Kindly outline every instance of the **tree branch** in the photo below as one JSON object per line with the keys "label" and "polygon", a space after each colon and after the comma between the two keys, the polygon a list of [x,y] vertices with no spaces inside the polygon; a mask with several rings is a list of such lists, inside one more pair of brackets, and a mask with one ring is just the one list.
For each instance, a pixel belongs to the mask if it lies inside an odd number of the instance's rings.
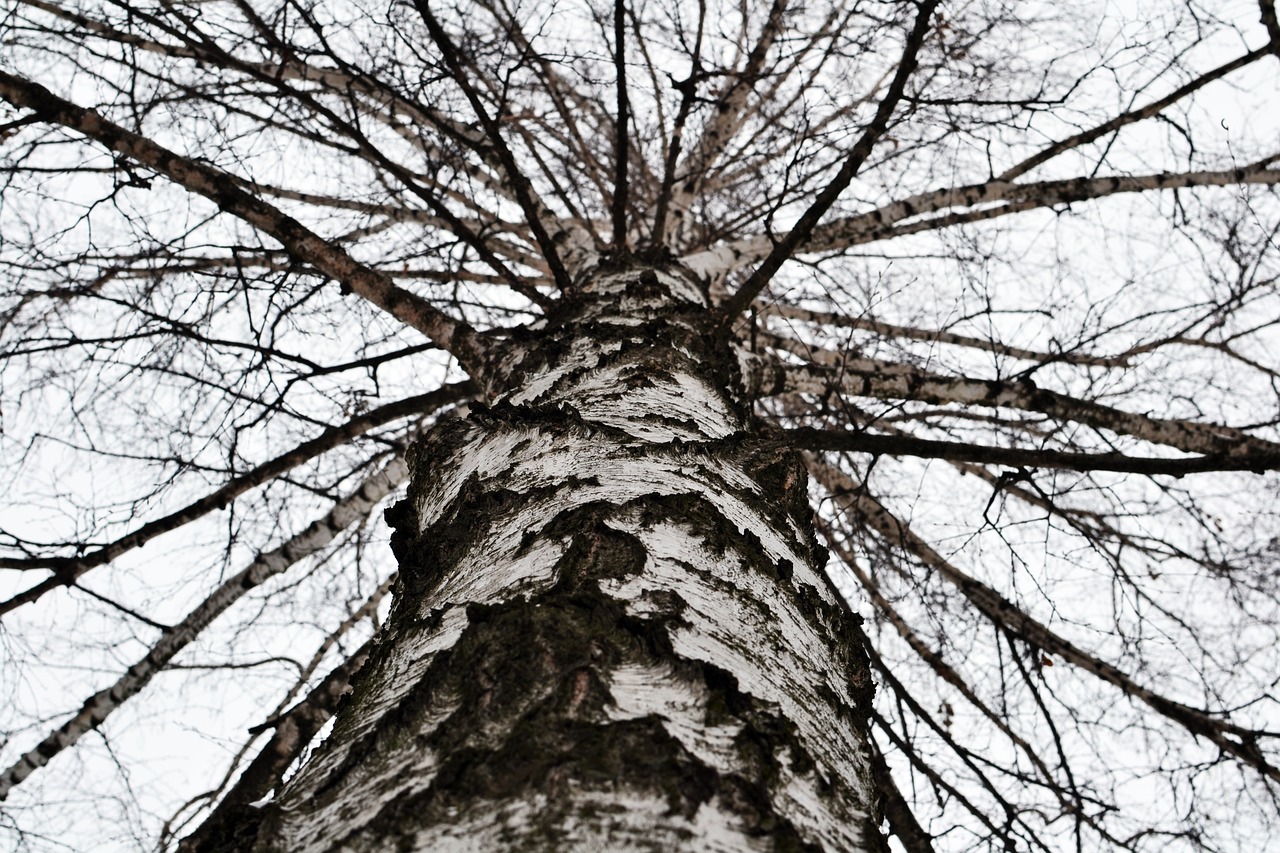
{"label": "tree branch", "polygon": [[663,164],[663,173],[656,200],[653,228],[650,238],[651,248],[667,247],[668,212],[672,203],[677,164],[679,163],[686,124],[697,96],[697,89],[702,77],[701,54],[706,14],[706,0],[698,0],[698,15],[689,77],[683,81],[673,81],[673,87],[682,95],[673,124],[670,141]]}
{"label": "tree branch", "polygon": [[238,573],[225,581],[179,623],[165,631],[144,657],[133,665],[111,685],[90,697],[78,712],[20,758],[0,775],[0,802],[15,787],[61,752],[75,744],[83,735],[99,727],[114,711],[139,692],[185,647],[218,616],[252,589],[327,546],[340,532],[368,515],[376,505],[407,478],[408,468],[402,457],[397,456],[379,471],[364,481],[353,493],[336,503],[328,513],[272,551],[261,555]]}
{"label": "tree branch", "polygon": [[866,488],[838,469],[820,463],[809,465],[813,475],[832,495],[839,506],[890,546],[903,549],[934,570],[989,620],[1035,648],[1056,656],[1110,684],[1182,727],[1194,736],[1203,737],[1271,781],[1280,782],[1280,769],[1270,761],[1258,744],[1259,738],[1278,738],[1280,733],[1244,727],[1230,722],[1224,713],[1198,709],[1168,698],[1139,684],[1118,668],[1085,651],[1034,619],[995,590],[961,570],[937,552],[868,492]]}
{"label": "tree branch", "polygon": [[885,337],[896,337],[931,343],[938,343],[977,349],[1012,358],[1045,364],[1057,363],[1103,367],[1127,367],[1126,357],[1109,357],[1068,350],[1058,352],[1031,350],[1006,344],[994,339],[963,335],[943,330],[897,325],[869,317],[831,311],[819,311],[776,302],[759,307],[760,313],[809,323],[859,329]]}
{"label": "tree branch", "polygon": [[1268,50],[1280,59],[1280,20],[1277,16],[1274,0],[1259,0],[1261,20],[1266,28],[1269,38]]}
{"label": "tree branch", "polygon": [[629,106],[626,73],[625,42],[625,0],[614,0],[614,54],[616,98],[616,114],[614,134],[615,170],[615,182],[611,208],[613,235],[613,252],[624,252],[626,244],[626,220],[628,200],[628,143]]}
{"label": "tree branch", "polygon": [[182,840],[177,849],[181,853],[210,853],[230,849],[225,845],[242,837],[242,832],[252,826],[256,814],[250,804],[265,796],[279,784],[282,776],[334,714],[349,691],[352,680],[364,665],[374,645],[371,639],[335,668],[302,700],[267,724],[274,730],[273,735],[244,770],[236,783],[219,802],[217,806],[192,834]]}
{"label": "tree branch", "polygon": [[423,333],[457,358],[475,376],[483,375],[491,344],[465,322],[448,316],[422,298],[397,286],[387,275],[360,264],[346,252],[271,205],[245,191],[235,176],[182,156],[62,98],[37,83],[0,71],[0,96],[14,106],[32,111],[39,119],[72,129],[164,176],[193,193],[212,201],[219,209],[242,220],[280,242],[295,258],[312,266],[411,327]]}
{"label": "tree branch", "polygon": [[[1011,181],[1065,152],[1097,140],[1126,126],[1159,114],[1165,109],[1188,95],[1221,78],[1260,59],[1268,53],[1267,48],[1262,48],[1248,53],[1209,71],[1160,98],[1140,108],[1123,113],[1086,131],[1067,137],[1051,145],[1000,174],[996,180]],[[1270,0],[1261,0],[1264,4]]]}
{"label": "tree branch", "polygon": [[803,449],[868,453],[876,455],[907,456],[1025,468],[1060,468],[1078,471],[1110,471],[1148,475],[1181,477],[1189,474],[1230,471],[1250,471],[1256,473],[1280,469],[1280,452],[1231,456],[1222,453],[1185,459],[1166,459],[1130,456],[1117,453],[1090,454],[1043,449],[1006,448],[926,439],[896,435],[885,435],[848,431],[839,432],[809,428],[782,430],[779,437],[795,447]]}
{"label": "tree branch", "polygon": [[[1273,156],[1247,166],[1229,170],[1151,174],[1131,176],[1088,177],[1020,184],[997,180],[921,193],[862,214],[836,220],[815,229],[796,251],[801,254],[839,251],[868,243],[1063,204],[1093,200],[1117,194],[1207,186],[1232,186],[1242,184],[1280,184],[1280,170],[1266,168],[1277,159]],[[722,270],[772,255],[782,243],[772,244],[767,237],[755,236],[729,242],[682,259],[687,266],[714,277]]]}
{"label": "tree branch", "polygon": [[[682,173],[677,184],[675,177],[676,162],[673,158],[668,168],[671,180],[664,179],[664,194],[660,203],[662,231],[655,230],[654,238],[662,246],[672,246],[692,204],[698,196],[710,171],[714,167],[741,126],[741,115],[755,84],[764,71],[769,52],[781,32],[783,18],[790,0],[773,0],[760,36],[752,48],[741,70],[733,74],[732,81],[713,103],[709,119],[700,136],[691,148],[686,162],[680,164]],[[698,62],[695,56],[695,66],[687,83],[688,91],[682,92],[683,102],[692,102],[697,83]],[[700,9],[699,27],[706,9],[704,4]]]}
{"label": "tree branch", "polygon": [[834,391],[858,396],[993,408],[1009,408],[1040,413],[1062,421],[1072,421],[1208,457],[1270,459],[1280,452],[1280,444],[1225,425],[1177,419],[1164,419],[1126,411],[1038,387],[1030,378],[986,380],[942,375],[907,364],[860,358],[842,358],[836,353],[820,353],[832,363],[823,365],[779,365],[748,353],[740,353],[741,368],[749,393],[765,396],[788,392],[824,395]]}
{"label": "tree branch", "polygon": [[513,192],[556,283],[563,293],[572,290],[572,281],[560,257],[555,244],[541,220],[527,178],[520,169],[510,149],[501,136],[499,124],[488,112],[468,78],[468,70],[475,71],[474,66],[464,67],[463,54],[450,38],[433,14],[426,0],[414,0],[414,5],[427,27],[433,42],[437,45],[453,79],[462,90],[486,133],[486,140],[496,154],[510,182]]}
{"label": "tree branch", "polygon": [[51,570],[54,576],[0,603],[0,616],[35,600],[51,590],[70,585],[92,569],[105,564],[165,533],[170,532],[227,505],[241,495],[326,452],[379,426],[408,416],[426,414],[450,403],[464,399],[475,392],[475,387],[470,381],[449,385],[428,393],[385,405],[326,430],[318,436],[232,479],[216,490],[178,510],[146,524],[108,544],[75,557],[0,558],[0,569],[23,570]]}
{"label": "tree branch", "polygon": [[833,180],[825,187],[801,216],[795,227],[778,243],[742,285],[722,306],[723,321],[731,324],[736,316],[744,311],[769,282],[784,262],[793,256],[808,239],[822,217],[852,181],[881,136],[887,129],[893,113],[904,94],[907,81],[916,68],[916,58],[928,32],[932,14],[939,0],[922,0],[893,79],[885,95],[880,102],[873,120],[860,137]]}

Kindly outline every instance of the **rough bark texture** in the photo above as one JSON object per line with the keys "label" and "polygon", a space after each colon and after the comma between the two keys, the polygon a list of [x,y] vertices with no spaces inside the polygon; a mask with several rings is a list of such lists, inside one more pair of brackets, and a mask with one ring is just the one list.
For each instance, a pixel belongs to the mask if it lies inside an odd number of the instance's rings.
{"label": "rough bark texture", "polygon": [[736,362],[712,332],[703,288],[680,271],[597,270],[568,305],[496,369],[494,404],[438,426],[412,453],[410,493],[391,515],[402,578],[395,610],[329,740],[235,844],[254,836],[259,851],[382,850],[880,850],[864,724],[872,692],[864,652],[841,622],[849,618],[821,570],[825,557],[814,536],[803,465],[792,453],[751,432],[747,410],[726,390],[737,387]]}

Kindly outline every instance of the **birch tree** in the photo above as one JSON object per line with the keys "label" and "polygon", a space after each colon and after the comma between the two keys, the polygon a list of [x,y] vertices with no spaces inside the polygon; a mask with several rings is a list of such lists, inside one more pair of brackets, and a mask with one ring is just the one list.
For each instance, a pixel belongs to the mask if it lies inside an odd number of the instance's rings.
{"label": "birch tree", "polygon": [[1273,2],[1097,4],[668,0],[596,2],[285,0],[10,0],[1,15],[0,460],[5,506],[0,527],[0,832],[14,849],[343,850],[1260,850],[1277,827],[1280,415],[1279,27]]}

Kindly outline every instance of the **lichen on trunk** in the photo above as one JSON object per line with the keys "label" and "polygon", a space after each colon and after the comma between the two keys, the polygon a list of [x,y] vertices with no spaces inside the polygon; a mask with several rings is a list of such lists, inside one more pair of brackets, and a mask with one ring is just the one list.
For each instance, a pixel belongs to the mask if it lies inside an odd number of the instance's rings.
{"label": "lichen on trunk", "polygon": [[865,744],[870,685],[864,653],[842,621],[849,618],[822,571],[825,555],[814,537],[803,466],[793,453],[753,431],[748,411],[737,393],[736,360],[714,328],[703,285],[678,267],[597,269],[564,308],[517,342],[490,379],[493,402],[440,425],[412,451],[409,496],[390,513],[402,578],[393,613],[330,737],[263,814],[256,833],[257,850],[881,850]]}

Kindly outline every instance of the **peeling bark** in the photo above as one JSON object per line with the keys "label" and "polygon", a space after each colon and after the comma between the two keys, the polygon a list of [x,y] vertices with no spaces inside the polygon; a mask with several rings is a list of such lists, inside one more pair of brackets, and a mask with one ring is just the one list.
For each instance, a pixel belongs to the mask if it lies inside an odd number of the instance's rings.
{"label": "peeling bark", "polygon": [[597,270],[570,305],[513,350],[490,384],[501,392],[492,405],[440,425],[412,452],[410,495],[390,514],[401,572],[396,607],[328,741],[260,817],[255,850],[882,850],[865,726],[872,694],[864,649],[841,622],[849,618],[821,569],[826,555],[815,539],[803,465],[793,453],[751,432],[745,407],[722,389],[737,387],[736,361],[711,327],[703,287],[679,270]]}

